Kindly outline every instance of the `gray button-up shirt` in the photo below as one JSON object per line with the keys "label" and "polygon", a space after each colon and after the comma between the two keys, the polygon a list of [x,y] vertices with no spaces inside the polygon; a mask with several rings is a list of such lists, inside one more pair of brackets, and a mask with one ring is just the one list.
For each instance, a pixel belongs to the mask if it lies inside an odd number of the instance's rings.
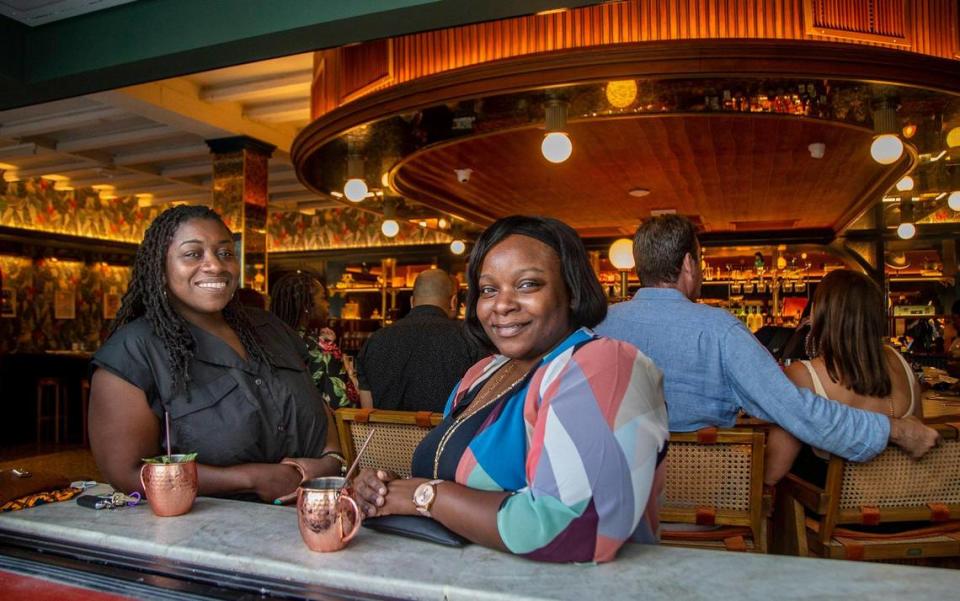
{"label": "gray button-up shirt", "polygon": [[[275,463],[286,457],[318,457],[325,446],[327,423],[322,400],[305,367],[306,349],[297,334],[270,313],[254,309],[246,309],[270,361],[268,365],[251,358],[246,362],[222,339],[192,325],[190,329],[196,343],[194,357],[190,365],[189,395],[173,393],[171,374],[164,347],[146,320],[141,318],[126,325],[112,335],[94,357],[93,365],[106,369],[144,391],[151,408],[163,423],[164,409],[170,412],[172,445],[177,453],[197,452],[200,463],[219,466],[261,462]],[[115,399],[119,404],[130,399]]]}

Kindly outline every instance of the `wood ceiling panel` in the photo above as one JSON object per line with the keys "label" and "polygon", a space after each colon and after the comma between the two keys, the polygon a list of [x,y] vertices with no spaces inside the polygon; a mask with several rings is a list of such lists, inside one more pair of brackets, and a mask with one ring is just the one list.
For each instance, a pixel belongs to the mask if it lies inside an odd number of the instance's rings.
{"label": "wood ceiling panel", "polygon": [[[706,231],[716,232],[770,229],[771,224],[793,223],[795,228],[836,228],[855,205],[863,203],[873,187],[905,163],[886,168],[872,161],[868,152],[873,133],[866,129],[822,121],[776,115],[695,114],[642,116],[572,122],[567,125],[574,147],[572,158],[559,165],[548,163],[539,152],[543,130],[528,128],[463,139],[426,149],[408,158],[395,173],[394,184],[401,194],[433,206],[468,216],[485,215],[492,219],[514,213],[544,214],[560,218],[583,232],[617,230],[630,232],[651,210],[674,209],[679,213],[700,217]],[[819,141],[826,145],[825,157],[819,160],[811,158],[807,145]],[[453,169],[471,168],[473,172],[467,184],[458,182]],[[650,195],[638,199],[627,193],[634,188],[650,189]]]}

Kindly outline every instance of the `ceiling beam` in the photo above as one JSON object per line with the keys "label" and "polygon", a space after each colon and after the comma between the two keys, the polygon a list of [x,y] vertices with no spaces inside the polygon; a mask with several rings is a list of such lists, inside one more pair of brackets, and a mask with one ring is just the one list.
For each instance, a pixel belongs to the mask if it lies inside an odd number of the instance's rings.
{"label": "ceiling beam", "polygon": [[[297,181],[286,183],[277,183],[273,180],[268,180],[268,185],[271,196],[277,193],[298,192],[303,191],[307,191],[305,187]],[[309,192],[312,196],[317,197],[317,193]]]}
{"label": "ceiling beam", "polygon": [[52,163],[44,165],[17,170],[17,175],[22,179],[27,178],[38,177],[44,175],[62,175],[66,177],[68,173],[72,172],[87,171],[98,168],[100,165],[95,163],[83,162],[74,162],[70,163]]}
{"label": "ceiling beam", "polygon": [[211,175],[213,170],[212,160],[206,160],[208,161],[166,168],[161,171],[162,176],[168,178],[187,177],[205,175]]}
{"label": "ceiling beam", "polygon": [[308,97],[303,99],[293,100],[271,103],[243,109],[243,116],[247,118],[274,123],[293,121],[310,121],[310,102]]}
{"label": "ceiling beam", "polygon": [[38,152],[38,146],[34,143],[25,143],[6,146],[0,146],[0,158],[23,157],[35,156]]}
{"label": "ceiling beam", "polygon": [[77,111],[66,113],[49,115],[27,120],[9,122],[0,127],[0,137],[8,137],[17,138],[44,134],[55,131],[98,124],[106,119],[123,116],[124,112],[120,109],[108,107],[103,107],[90,110]]}
{"label": "ceiling beam", "polygon": [[114,133],[81,138],[56,143],[56,151],[69,153],[79,151],[103,149],[109,147],[157,140],[175,136],[181,133],[176,128],[161,125]]}
{"label": "ceiling beam", "polygon": [[203,87],[199,96],[201,100],[208,102],[241,101],[270,96],[300,94],[309,97],[313,74],[311,70],[304,70],[291,73],[279,74],[241,82]]}
{"label": "ceiling beam", "polygon": [[280,125],[269,125],[244,118],[242,106],[238,103],[209,103],[199,99],[199,87],[186,79],[181,78],[139,85],[115,91],[96,94],[91,97],[97,100],[153,120],[208,139],[244,135],[276,146],[278,153],[287,154],[297,133],[296,128]]}
{"label": "ceiling beam", "polygon": [[[161,196],[167,196],[169,193],[183,190],[184,186],[178,183],[163,182],[159,183],[140,184],[130,183],[114,187],[118,194],[126,195],[131,194],[149,194]],[[196,190],[190,190],[191,194]]]}
{"label": "ceiling beam", "polygon": [[298,191],[276,192],[270,191],[269,198],[271,202],[287,202],[294,201],[299,202],[304,201],[323,200],[327,200],[316,193],[305,189],[302,189]]}
{"label": "ceiling beam", "polygon": [[116,155],[113,163],[120,166],[150,163],[155,163],[163,161],[208,155],[210,151],[206,144],[195,144],[191,145],[163,148],[148,149],[131,153]]}
{"label": "ceiling beam", "polygon": [[148,198],[143,198],[138,200],[140,206],[160,206],[175,202],[183,201],[188,203],[205,202],[209,202],[211,193],[190,193],[173,196],[152,196]]}
{"label": "ceiling beam", "polygon": [[[292,169],[288,170],[278,171],[270,171],[268,174],[268,183],[272,184],[277,182],[298,181],[297,173]],[[303,187],[301,184],[301,190]]]}
{"label": "ceiling beam", "polygon": [[128,183],[138,181],[144,181],[156,178],[156,175],[141,173],[112,173],[105,170],[102,174],[96,177],[89,177],[85,178],[71,179],[71,184],[76,188],[80,188],[89,187],[95,185],[108,185],[115,186],[122,183]]}

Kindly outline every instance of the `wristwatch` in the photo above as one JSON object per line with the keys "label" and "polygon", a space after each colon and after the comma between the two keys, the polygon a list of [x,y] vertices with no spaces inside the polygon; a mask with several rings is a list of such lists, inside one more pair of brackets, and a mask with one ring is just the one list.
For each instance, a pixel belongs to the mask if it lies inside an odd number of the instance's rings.
{"label": "wristwatch", "polygon": [[440,479],[435,479],[424,483],[418,486],[413,493],[413,502],[418,512],[425,517],[432,517],[430,510],[436,499],[436,486],[445,480]]}

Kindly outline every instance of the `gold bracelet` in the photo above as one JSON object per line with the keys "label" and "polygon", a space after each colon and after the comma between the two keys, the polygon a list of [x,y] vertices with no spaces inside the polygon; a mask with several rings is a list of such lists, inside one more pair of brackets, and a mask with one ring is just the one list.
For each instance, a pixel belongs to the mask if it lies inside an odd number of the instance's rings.
{"label": "gold bracelet", "polygon": [[332,457],[336,459],[340,462],[341,466],[340,471],[340,475],[342,476],[346,474],[347,466],[347,462],[344,456],[340,453],[336,451],[325,451],[320,455],[319,459],[323,459],[327,457]]}

